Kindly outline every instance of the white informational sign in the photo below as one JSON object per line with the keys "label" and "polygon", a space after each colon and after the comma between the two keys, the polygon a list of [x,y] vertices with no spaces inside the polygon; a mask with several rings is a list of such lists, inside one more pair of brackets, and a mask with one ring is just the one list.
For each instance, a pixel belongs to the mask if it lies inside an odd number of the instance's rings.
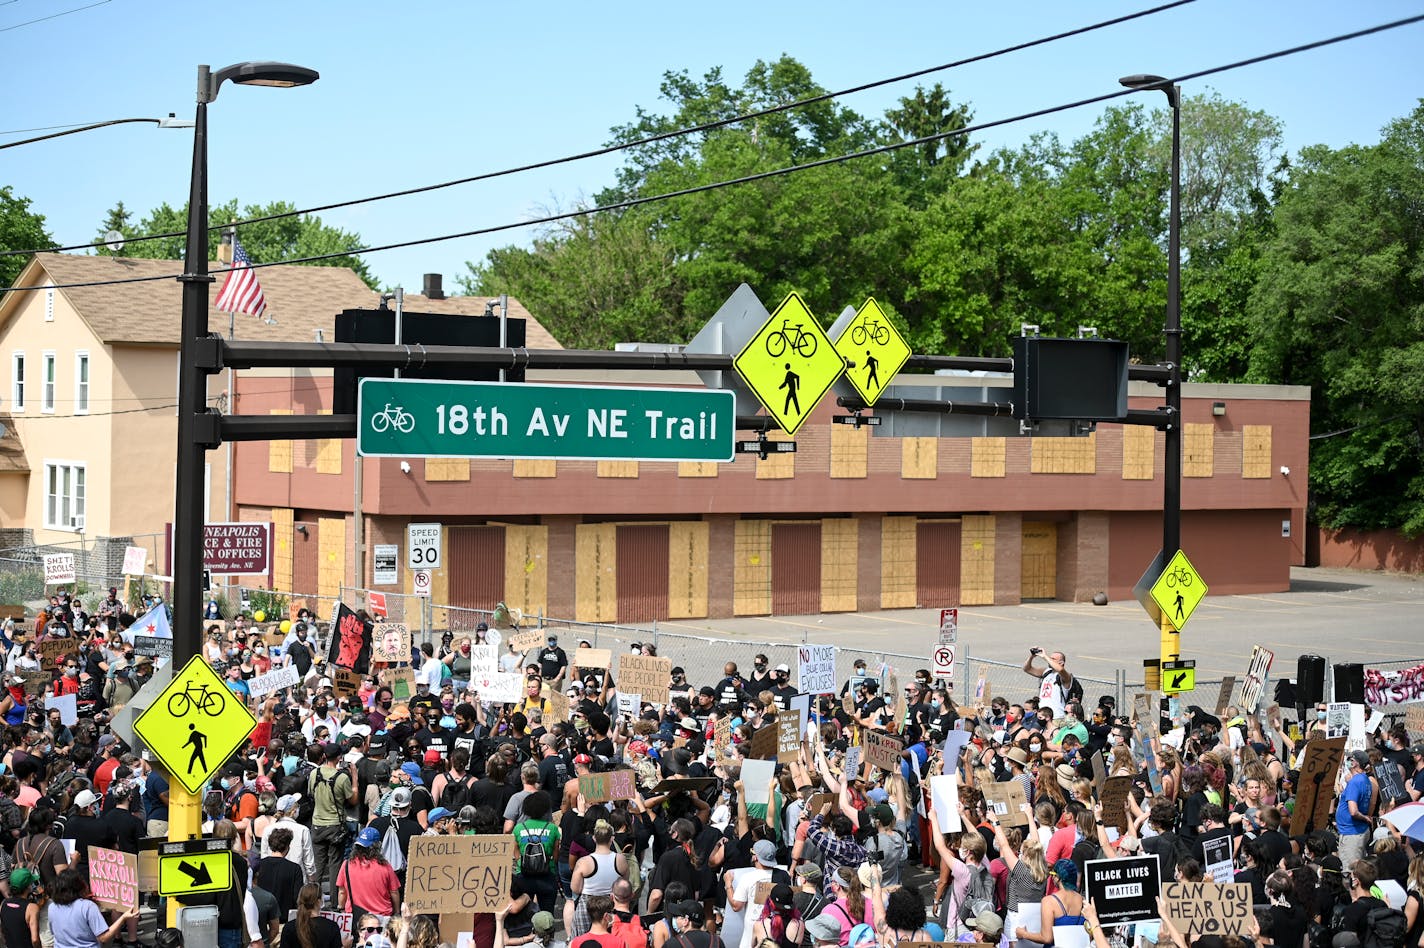
{"label": "white informational sign", "polygon": [[373,570],[373,585],[393,585],[399,583],[398,564],[399,547],[395,544],[374,544],[372,558]]}
{"label": "white informational sign", "polygon": [[1232,837],[1227,834],[1211,838],[1206,838],[1202,840],[1203,852],[1206,863],[1203,868],[1206,877],[1220,884],[1226,884],[1234,882],[1235,873],[1232,856]]}
{"label": "white informational sign", "polygon": [[423,569],[413,570],[412,577],[412,586],[414,595],[422,597],[430,597],[432,593],[432,588],[433,576],[430,570]]}
{"label": "white informational sign", "polygon": [[932,657],[933,677],[943,679],[953,679],[954,667],[956,655],[956,647],[954,643],[946,643],[942,633],[940,642]]}
{"label": "white informational sign", "polygon": [[441,568],[442,528],[441,523],[412,523],[408,525],[407,537],[408,567],[412,570],[429,570]]}
{"label": "white informational sign", "polygon": [[962,826],[958,803],[958,775],[935,775],[930,778],[932,803],[940,833],[957,833],[962,830]]}
{"label": "white informational sign", "polygon": [[1365,724],[1365,706],[1361,704],[1349,704],[1346,750],[1348,752],[1366,749],[1367,730]]}
{"label": "white informational sign", "polygon": [[60,714],[61,725],[68,726],[76,725],[78,721],[77,712],[77,694],[69,694],[62,696],[55,696],[47,698],[45,704],[46,710],[58,710]]}
{"label": "white informational sign", "polygon": [[829,645],[803,645],[798,647],[798,674],[799,692],[809,695],[816,694],[834,693],[837,687],[835,665],[836,647]]}
{"label": "white informational sign", "polygon": [[44,555],[45,585],[53,585],[75,583],[77,578],[76,573],[75,556],[71,553],[58,553]]}
{"label": "white informational sign", "polygon": [[792,697],[789,702],[789,709],[798,713],[798,728],[800,733],[805,733],[809,720],[810,714],[811,696],[807,694],[799,694]]}
{"label": "white informational sign", "polygon": [[951,646],[957,644],[958,608],[943,608],[940,612],[940,638],[941,644],[947,644]]}
{"label": "white informational sign", "polygon": [[142,576],[146,571],[147,551],[144,547],[126,546],[122,569],[122,575],[129,576]]}
{"label": "white informational sign", "polygon": [[642,701],[641,695],[636,693],[626,693],[619,691],[617,695],[617,710],[620,715],[628,715],[636,717],[640,712]]}
{"label": "white informational sign", "polygon": [[259,698],[286,688],[295,687],[301,679],[297,666],[289,665],[261,675],[256,676],[248,681],[249,694],[254,698]]}
{"label": "white informational sign", "polygon": [[770,784],[777,765],[775,760],[758,760],[748,759],[742,761],[741,777],[745,791],[746,803],[750,806],[759,804],[765,808],[769,803]]}

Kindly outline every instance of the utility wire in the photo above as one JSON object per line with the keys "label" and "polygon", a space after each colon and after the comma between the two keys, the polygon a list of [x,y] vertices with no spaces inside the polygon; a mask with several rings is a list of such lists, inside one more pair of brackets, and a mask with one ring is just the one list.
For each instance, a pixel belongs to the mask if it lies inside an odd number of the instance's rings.
{"label": "utility wire", "polygon": [[[960,136],[1136,94],[1142,90],[1122,89],[1116,91],[910,140],[740,177],[573,211],[450,234],[416,239],[285,260],[250,264],[252,269],[309,263],[489,234],[613,211],[782,176]],[[1411,17],[1181,75],[1166,81],[1176,84],[1281,58],[1424,21],[1424,13]],[[0,292],[27,291],[50,288],[67,288],[124,284],[175,279],[173,275],[163,275],[61,284],[0,288]],[[230,272],[231,268],[220,268],[209,272],[214,275]]]}
{"label": "utility wire", "polygon": [[110,0],[98,0],[85,6],[79,7],[5,27],[0,27],[0,32],[6,32],[27,26],[61,17],[93,8],[110,2]]}
{"label": "utility wire", "polygon": [[[397,191],[237,221],[209,228],[210,232],[307,214],[316,213],[473,183],[607,155],[684,136],[708,131],[927,75],[987,60],[1091,32],[1195,2],[1197,0],[1173,0],[1162,5],[954,61],[775,106],[698,125],[656,134],[632,141],[514,167]],[[140,242],[186,236],[185,230],[127,238],[122,241],[104,241],[46,249],[42,251],[3,251],[0,256],[7,256],[43,252],[60,252],[104,247],[112,244]]]}

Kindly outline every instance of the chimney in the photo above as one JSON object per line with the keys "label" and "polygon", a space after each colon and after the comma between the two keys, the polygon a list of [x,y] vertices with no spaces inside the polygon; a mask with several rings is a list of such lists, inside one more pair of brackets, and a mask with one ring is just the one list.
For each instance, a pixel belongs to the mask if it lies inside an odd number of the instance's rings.
{"label": "chimney", "polygon": [[445,295],[442,288],[443,279],[441,273],[427,273],[423,275],[423,295],[427,298],[433,300],[438,300],[445,299]]}

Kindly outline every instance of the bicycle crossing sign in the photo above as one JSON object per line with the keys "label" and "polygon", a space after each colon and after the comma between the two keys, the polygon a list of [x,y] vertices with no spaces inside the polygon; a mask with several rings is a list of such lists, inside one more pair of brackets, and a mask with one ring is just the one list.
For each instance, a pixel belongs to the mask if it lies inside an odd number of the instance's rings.
{"label": "bicycle crossing sign", "polygon": [[868,405],[872,405],[909,359],[911,350],[874,298],[868,298],[849,325],[845,327],[835,344],[837,351],[849,362],[855,362],[855,367],[846,369],[846,378]]}
{"label": "bicycle crossing sign", "polygon": [[1151,597],[1174,628],[1181,631],[1198,605],[1207,593],[1207,586],[1180,548],[1171,559],[1150,590]]}
{"label": "bicycle crossing sign", "polygon": [[163,765],[170,777],[192,793],[199,793],[204,785],[251,733],[257,722],[242,696],[229,690],[223,680],[201,656],[194,656],[133,724],[134,730]]}
{"label": "bicycle crossing sign", "polygon": [[799,295],[793,292],[777,308],[768,320],[733,360],[733,365],[780,427],[793,436],[823,396],[845,369],[845,361]]}

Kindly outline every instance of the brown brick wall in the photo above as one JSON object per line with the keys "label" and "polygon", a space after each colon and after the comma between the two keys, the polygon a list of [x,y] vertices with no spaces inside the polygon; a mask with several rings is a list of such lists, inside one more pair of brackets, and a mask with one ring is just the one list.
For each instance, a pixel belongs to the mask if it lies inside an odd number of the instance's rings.
{"label": "brown brick wall", "polygon": [[709,522],[709,569],[708,582],[709,618],[726,618],[733,615],[733,596],[735,569],[735,526],[738,516],[712,515],[703,518]]}
{"label": "brown brick wall", "polygon": [[860,610],[872,610],[879,608],[881,585],[881,519],[877,516],[863,516],[859,518],[858,540],[857,595]]}
{"label": "brown brick wall", "polygon": [[[998,513],[995,522],[995,550],[994,605],[1017,605],[1021,600],[1021,587],[1022,565],[1021,558],[1023,517],[1017,513]],[[1027,463],[1026,450],[1022,460]]]}
{"label": "brown brick wall", "polygon": [[559,617],[572,617],[575,613],[575,528],[580,518],[569,516],[551,516],[543,518],[542,522],[548,526],[548,559],[550,580],[548,586],[549,615]]}

